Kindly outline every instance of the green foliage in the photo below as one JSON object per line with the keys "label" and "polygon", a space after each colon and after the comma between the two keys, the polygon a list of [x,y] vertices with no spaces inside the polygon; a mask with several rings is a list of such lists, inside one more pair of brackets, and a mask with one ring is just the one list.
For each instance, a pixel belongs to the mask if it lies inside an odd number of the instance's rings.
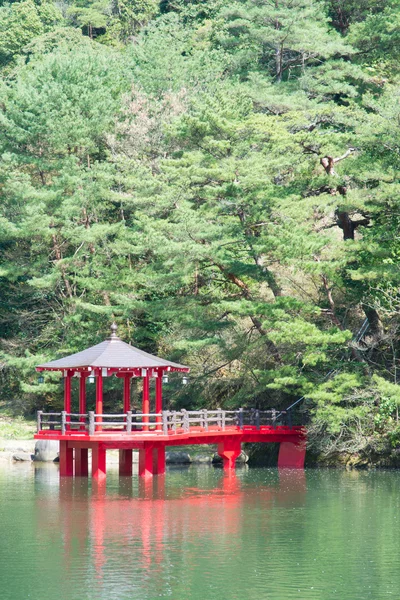
{"label": "green foliage", "polygon": [[21,2],[15,2],[10,5],[4,5],[0,7],[0,65],[6,65],[12,61],[21,51],[24,47],[36,37],[42,35],[63,22],[62,15],[55,5],[51,2],[36,3],[32,0],[25,0]]}
{"label": "green foliage", "polygon": [[303,73],[308,63],[315,63],[332,56],[351,52],[350,47],[345,45],[333,30],[329,30],[327,17],[322,3],[311,0],[279,0],[273,3],[266,3],[250,0],[249,2],[232,4],[221,13],[226,25],[215,35],[218,42],[235,54],[235,59],[239,72],[252,70],[251,63],[257,62],[259,67],[274,76],[277,82]]}
{"label": "green foliage", "polygon": [[[58,407],[62,397],[60,381],[50,373],[39,387],[33,367],[41,361],[80,350],[105,338],[111,318],[118,320],[121,336],[148,351],[191,365],[193,384],[183,389],[172,383],[165,395],[168,406],[251,406],[284,408],[303,395],[312,443],[327,451],[355,451],[383,440],[397,443],[397,368],[399,353],[399,178],[398,1],[371,0],[282,0],[272,3],[244,0],[229,5],[221,0],[180,0],[158,4],[152,0],[120,2],[77,0],[60,9],[54,3],[22,1],[0,7],[0,67],[2,71],[0,118],[0,317],[1,399],[19,412],[32,413],[37,407]],[[108,402],[111,410],[120,400],[110,383]]]}
{"label": "green foliage", "polygon": [[14,417],[10,417],[0,416],[0,439],[7,440],[32,439],[35,432],[35,423],[27,421],[20,416]]}

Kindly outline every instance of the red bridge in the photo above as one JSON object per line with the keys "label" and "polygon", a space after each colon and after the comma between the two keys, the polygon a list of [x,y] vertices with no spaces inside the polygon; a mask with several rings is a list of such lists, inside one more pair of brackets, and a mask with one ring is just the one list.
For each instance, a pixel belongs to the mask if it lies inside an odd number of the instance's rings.
{"label": "red bridge", "polygon": [[[92,460],[92,477],[103,480],[106,475],[106,449],[118,449],[120,475],[132,475],[132,449],[139,449],[139,476],[148,477],[165,472],[165,447],[170,446],[201,444],[216,444],[226,470],[234,468],[236,459],[240,454],[242,442],[280,443],[278,467],[303,468],[305,455],[305,428],[292,426],[290,412],[271,410],[267,411],[240,409],[235,411],[215,410],[191,411],[162,411],[162,386],[171,371],[189,373],[188,367],[150,355],[123,342],[116,334],[116,325],[113,323],[111,338],[84,351],[38,366],[37,371],[62,371],[64,376],[64,411],[57,413],[38,412],[38,430],[35,439],[51,439],[60,441],[60,476],[88,476],[89,468],[88,461],[90,449]],[[124,409],[122,414],[103,414],[103,378],[111,376],[122,378],[124,383],[123,403]],[[131,377],[141,377],[143,382],[142,410],[140,414],[131,411]],[[86,382],[87,378],[96,380],[96,411],[86,411]],[[79,378],[79,412],[72,413],[72,377]],[[150,378],[155,378],[155,412],[150,412]]]}

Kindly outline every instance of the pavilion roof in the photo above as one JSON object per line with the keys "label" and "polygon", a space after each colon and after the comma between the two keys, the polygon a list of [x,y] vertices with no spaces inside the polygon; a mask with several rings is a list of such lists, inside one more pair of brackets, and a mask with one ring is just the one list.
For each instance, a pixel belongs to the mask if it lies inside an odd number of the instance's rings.
{"label": "pavilion roof", "polygon": [[189,372],[190,368],[186,366],[163,359],[145,352],[122,341],[116,334],[117,327],[114,323],[111,327],[112,332],[110,338],[98,344],[80,352],[67,356],[63,358],[42,364],[37,367],[37,370],[57,370],[91,368],[113,368],[127,370],[131,370],[145,368],[159,369],[173,371]]}

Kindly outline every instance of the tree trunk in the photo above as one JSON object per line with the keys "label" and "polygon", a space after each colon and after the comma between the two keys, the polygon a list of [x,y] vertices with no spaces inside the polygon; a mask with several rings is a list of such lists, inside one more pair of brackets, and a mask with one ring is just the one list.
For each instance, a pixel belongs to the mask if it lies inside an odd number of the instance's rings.
{"label": "tree trunk", "polygon": [[374,345],[382,339],[384,335],[384,330],[383,325],[380,319],[378,312],[373,308],[364,304],[362,307],[365,314],[368,320],[369,327],[363,341],[368,345]]}

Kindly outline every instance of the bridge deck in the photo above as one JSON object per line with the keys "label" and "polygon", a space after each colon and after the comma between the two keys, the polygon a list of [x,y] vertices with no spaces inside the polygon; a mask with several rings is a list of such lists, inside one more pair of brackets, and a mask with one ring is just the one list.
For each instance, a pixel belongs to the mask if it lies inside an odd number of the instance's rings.
{"label": "bridge deck", "polygon": [[137,431],[127,432],[123,430],[103,430],[95,432],[91,435],[86,431],[67,430],[63,433],[59,430],[39,430],[34,439],[48,439],[67,441],[77,444],[90,446],[97,443],[102,443],[108,448],[142,448],[144,443],[155,443],[159,445],[170,446],[196,444],[217,444],[227,437],[239,439],[243,442],[259,442],[272,443],[305,438],[305,432],[303,427],[273,426],[264,426],[246,425],[242,427],[230,425],[223,429],[216,426],[211,426],[206,430],[200,427],[190,427],[187,432],[182,428],[171,430],[166,434],[161,430]]}
{"label": "bridge deck", "polygon": [[280,443],[278,466],[302,467],[304,463],[306,433],[303,427],[293,426],[285,413],[253,410],[223,411],[219,409],[214,411],[165,411],[153,414],[134,414],[130,412],[118,415],[96,414],[92,411],[87,414],[57,413],[38,413],[38,429],[35,439],[60,441],[60,475],[88,475],[88,449],[92,454],[92,476],[98,478],[105,477],[106,467],[106,450],[117,448],[120,452],[120,474],[132,474],[132,449],[139,449],[139,475],[149,475],[165,473],[165,447],[170,446],[212,444],[216,444],[225,468],[232,469],[241,451],[241,444],[247,442]]}

